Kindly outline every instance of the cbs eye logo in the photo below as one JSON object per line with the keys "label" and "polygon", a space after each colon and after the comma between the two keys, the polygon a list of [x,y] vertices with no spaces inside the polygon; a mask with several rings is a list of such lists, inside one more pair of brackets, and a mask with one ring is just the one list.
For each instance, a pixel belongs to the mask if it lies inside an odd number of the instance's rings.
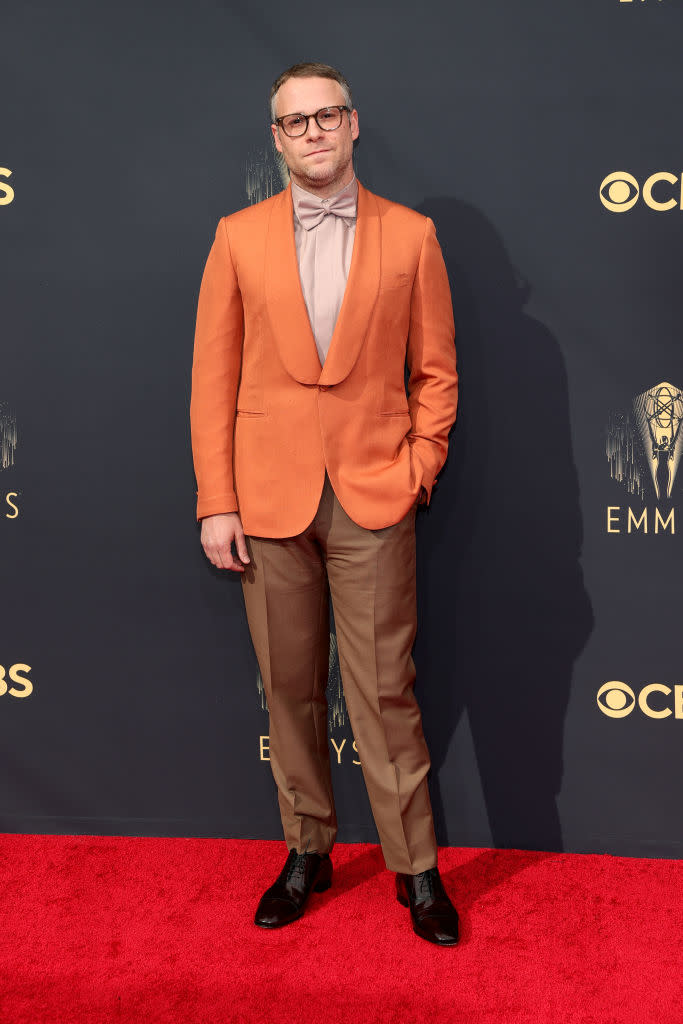
{"label": "cbs eye logo", "polygon": [[[673,716],[677,719],[683,719],[683,685],[668,686],[660,683],[652,683],[643,687],[637,695],[629,685],[621,681],[610,681],[603,684],[597,692],[597,704],[603,714],[612,718],[624,718],[632,712],[637,704],[643,714],[650,718],[661,719]],[[657,698],[650,702],[656,693]],[[674,698],[668,702],[665,698]]]}
{"label": "cbs eye logo", "polygon": [[[683,210],[683,180],[670,172],[662,171],[650,175],[642,186],[642,199],[649,208],[658,212],[663,212],[671,210],[678,206]],[[599,187],[599,198],[605,208],[612,212],[625,212],[633,208],[641,195],[641,188],[636,178],[628,172],[618,171],[605,176]],[[665,186],[674,186],[678,184],[679,188],[671,194],[673,190]],[[657,185],[657,196],[653,193]]]}
{"label": "cbs eye logo", "polygon": [[597,698],[598,707],[605,715],[615,718],[622,718],[629,714],[635,706],[635,693],[627,684],[617,681],[604,683],[598,691]]}

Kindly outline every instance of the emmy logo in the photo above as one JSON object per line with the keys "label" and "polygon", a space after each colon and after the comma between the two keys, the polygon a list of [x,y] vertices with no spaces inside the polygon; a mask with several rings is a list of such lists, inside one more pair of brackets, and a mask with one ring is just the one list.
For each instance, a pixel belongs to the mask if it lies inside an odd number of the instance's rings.
{"label": "emmy logo", "polygon": [[4,403],[0,403],[0,469],[4,470],[10,468],[14,463],[14,458],[17,442],[17,433],[16,418]]}
{"label": "emmy logo", "polygon": [[675,478],[682,452],[683,442],[681,435],[681,425],[683,421],[683,396],[680,389],[666,382],[662,382],[634,399],[634,411],[643,447],[645,451],[657,500],[670,499]]}
{"label": "emmy logo", "polygon": [[[17,433],[16,418],[4,403],[0,403],[0,471],[12,469],[14,462],[14,458],[17,442]],[[17,501],[20,493],[14,490],[9,490],[4,495],[0,493],[0,506],[4,505],[4,519],[17,519],[19,515],[19,508]]]}
{"label": "emmy logo", "polygon": [[624,485],[630,494],[646,503],[648,493],[654,497],[654,506],[634,510],[631,506],[611,505],[607,506],[606,527],[609,534],[630,533],[675,534],[675,509],[672,499],[678,468],[683,452],[683,391],[669,382],[662,381],[636,396],[627,410],[610,416],[607,426],[606,451],[612,479]]}

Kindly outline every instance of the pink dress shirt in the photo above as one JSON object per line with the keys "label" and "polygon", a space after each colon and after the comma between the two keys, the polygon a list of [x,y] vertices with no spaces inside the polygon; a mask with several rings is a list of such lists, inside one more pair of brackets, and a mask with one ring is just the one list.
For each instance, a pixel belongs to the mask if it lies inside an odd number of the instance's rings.
{"label": "pink dress shirt", "polygon": [[308,192],[292,181],[291,186],[294,211],[294,230],[299,272],[303,294],[321,364],[324,364],[344,296],[351,260],[355,235],[358,185],[355,178],[334,196],[324,199]]}

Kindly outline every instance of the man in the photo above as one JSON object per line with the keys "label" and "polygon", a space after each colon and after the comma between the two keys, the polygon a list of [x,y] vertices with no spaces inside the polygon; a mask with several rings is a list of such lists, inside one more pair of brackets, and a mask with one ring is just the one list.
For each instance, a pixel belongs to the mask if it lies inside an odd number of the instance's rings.
{"label": "man", "polygon": [[[329,888],[332,876],[330,854],[337,830],[330,771],[325,692],[329,652],[328,584],[332,599],[344,693],[386,865],[396,873],[396,896],[410,910],[414,931],[428,941],[453,946],[458,940],[458,916],[441,883],[427,779],[430,762],[413,688],[415,673],[411,653],[416,627],[414,520],[417,503],[427,503],[444,459],[458,395],[449,282],[431,219],[368,192],[354,177],[352,154],[359,127],[348,84],[339,71],[324,64],[298,64],[282,74],[271,88],[271,127],[275,145],[289,169],[291,185],[276,196],[220,220],[201,283],[196,329],[191,414],[201,538],[206,555],[216,567],[241,572],[249,627],[268,699],[270,757],[289,854],[280,876],[260,900],[254,923],[275,928],[301,917],[311,893]],[[404,369],[410,373],[407,397]]]}

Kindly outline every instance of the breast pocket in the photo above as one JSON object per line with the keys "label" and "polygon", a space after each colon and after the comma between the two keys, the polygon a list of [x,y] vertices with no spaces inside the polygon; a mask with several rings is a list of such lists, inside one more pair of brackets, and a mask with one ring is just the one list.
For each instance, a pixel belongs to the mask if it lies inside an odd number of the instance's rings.
{"label": "breast pocket", "polygon": [[263,390],[259,383],[247,380],[243,377],[237,396],[236,407],[237,415],[246,417],[251,416],[262,416],[266,413],[263,398]]}

